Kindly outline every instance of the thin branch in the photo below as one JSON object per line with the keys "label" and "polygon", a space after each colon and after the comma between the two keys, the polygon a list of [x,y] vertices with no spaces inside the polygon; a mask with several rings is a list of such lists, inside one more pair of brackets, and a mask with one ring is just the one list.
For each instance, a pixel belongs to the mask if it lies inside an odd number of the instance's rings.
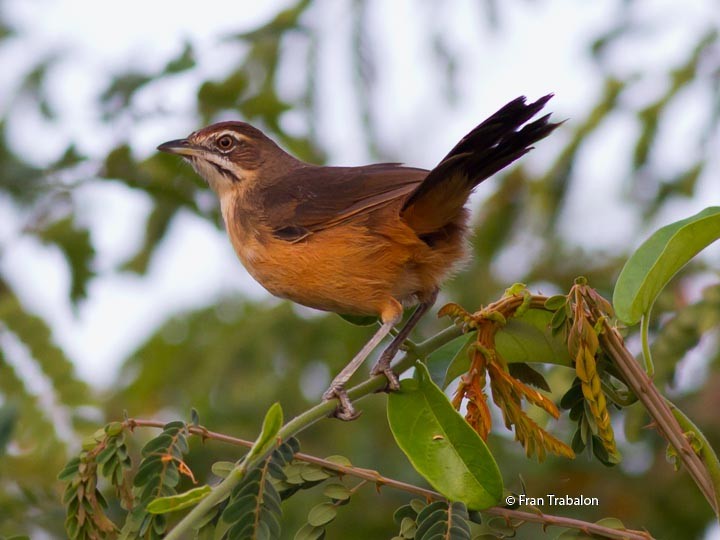
{"label": "thin branch", "polygon": [[609,353],[628,385],[645,407],[659,433],[673,446],[686,469],[717,515],[718,510],[714,488],[709,472],[699,456],[692,448],[680,425],[652,380],[642,368],[625,346],[622,338],[616,330],[603,319],[603,326],[604,330],[599,337],[604,349]]}
{"label": "thin branch", "polygon": [[[554,526],[579,530],[589,534],[596,534],[606,538],[624,540],[652,540],[648,532],[628,529],[615,529],[577,519],[547,514],[540,512],[528,512],[502,507],[492,507],[481,511],[486,514],[524,522],[541,523],[543,527]],[[366,482],[371,482],[380,488],[385,486],[419,496],[429,501],[448,501],[440,493],[418,486],[383,476],[378,471],[352,466],[345,465],[304,453],[299,452],[293,455],[297,460],[316,465],[340,474],[358,478]],[[215,440],[247,448],[252,448],[254,442],[207,430],[201,426],[188,426],[188,432],[203,438]],[[164,423],[159,421],[140,419],[128,419],[125,424],[128,428],[143,427],[163,428]]]}

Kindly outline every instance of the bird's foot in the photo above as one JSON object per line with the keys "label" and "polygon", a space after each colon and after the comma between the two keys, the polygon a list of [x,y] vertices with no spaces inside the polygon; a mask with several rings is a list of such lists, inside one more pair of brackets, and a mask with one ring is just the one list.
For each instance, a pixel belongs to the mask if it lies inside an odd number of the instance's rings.
{"label": "bird's foot", "polygon": [[350,421],[354,420],[360,416],[361,412],[358,412],[353,405],[344,387],[340,385],[331,385],[322,396],[324,402],[337,399],[339,403],[335,410],[329,415],[343,421]]}
{"label": "bird's foot", "polygon": [[390,364],[392,360],[392,356],[386,355],[384,352],[379,361],[372,367],[371,374],[374,376],[382,374],[386,377],[387,383],[385,387],[382,391],[387,392],[395,391],[399,390],[400,386],[397,374],[393,370]]}

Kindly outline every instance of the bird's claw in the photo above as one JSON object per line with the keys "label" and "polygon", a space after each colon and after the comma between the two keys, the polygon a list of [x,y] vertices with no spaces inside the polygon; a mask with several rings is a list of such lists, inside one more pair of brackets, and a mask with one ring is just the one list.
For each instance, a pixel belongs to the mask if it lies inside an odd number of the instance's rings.
{"label": "bird's claw", "polygon": [[391,392],[399,390],[400,386],[398,377],[389,364],[389,362],[385,363],[381,360],[372,368],[371,374],[374,376],[383,374],[387,379],[387,383],[385,387],[382,391],[387,392]]}
{"label": "bird's claw", "polygon": [[335,399],[339,401],[338,405],[329,416],[344,421],[350,421],[354,420],[360,416],[361,412],[357,411],[350,400],[344,387],[340,386],[331,386],[323,395],[323,401],[329,401]]}

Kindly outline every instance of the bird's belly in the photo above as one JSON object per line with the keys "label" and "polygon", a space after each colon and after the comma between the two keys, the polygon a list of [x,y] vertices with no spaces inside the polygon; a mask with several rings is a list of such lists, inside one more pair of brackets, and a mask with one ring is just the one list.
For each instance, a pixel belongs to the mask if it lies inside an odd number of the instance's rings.
{"label": "bird's belly", "polygon": [[397,234],[390,236],[374,233],[365,228],[348,224],[317,232],[300,241],[293,243],[279,240],[268,234],[262,234],[233,243],[241,261],[252,276],[272,294],[317,309],[347,314],[380,315],[387,305],[390,297],[407,306],[412,305],[437,288],[452,262],[442,262],[434,265],[422,264],[422,257],[418,258],[419,251],[429,249],[415,238],[408,244],[397,241]]}
{"label": "bird's belly", "polygon": [[382,247],[339,241],[335,236],[327,235],[324,239],[322,231],[294,244],[269,237],[263,242],[256,240],[235,248],[244,266],[257,281],[272,294],[317,309],[342,313],[375,315],[381,312],[389,296],[393,296],[394,285],[398,278],[399,270],[387,251],[384,256]]}

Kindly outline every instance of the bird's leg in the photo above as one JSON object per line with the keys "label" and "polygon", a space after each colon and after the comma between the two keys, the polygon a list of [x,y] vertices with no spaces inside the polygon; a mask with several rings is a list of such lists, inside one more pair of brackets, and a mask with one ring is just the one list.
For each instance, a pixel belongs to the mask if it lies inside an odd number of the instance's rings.
{"label": "bird's leg", "polygon": [[391,362],[406,339],[422,317],[436,301],[438,293],[437,288],[427,299],[421,302],[410,317],[405,325],[398,333],[387,348],[382,353],[379,360],[373,367],[371,373],[374,375],[384,374],[388,381],[387,390],[394,391],[400,388],[398,378],[391,367]]}
{"label": "bird's leg", "polygon": [[389,320],[385,320],[381,326],[371,338],[356,355],[334,379],[329,387],[323,395],[323,400],[338,399],[339,406],[334,415],[339,419],[347,421],[355,419],[359,416],[347,395],[345,388],[347,382],[363,362],[385,337],[400,319],[402,315],[402,310],[399,304],[397,304],[397,313],[393,314]]}

